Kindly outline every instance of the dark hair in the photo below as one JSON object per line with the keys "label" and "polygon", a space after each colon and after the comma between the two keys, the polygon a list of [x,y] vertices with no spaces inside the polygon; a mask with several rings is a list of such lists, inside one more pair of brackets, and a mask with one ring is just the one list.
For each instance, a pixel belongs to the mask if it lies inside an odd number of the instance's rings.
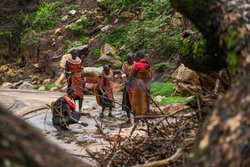
{"label": "dark hair", "polygon": [[76,55],[77,53],[77,49],[72,49],[70,52],[71,55]]}
{"label": "dark hair", "polygon": [[75,92],[76,90],[72,87],[68,87],[67,92],[68,96],[69,95]]}
{"label": "dark hair", "polygon": [[145,55],[142,51],[138,51],[137,53],[136,51],[136,57],[143,58],[145,57]]}

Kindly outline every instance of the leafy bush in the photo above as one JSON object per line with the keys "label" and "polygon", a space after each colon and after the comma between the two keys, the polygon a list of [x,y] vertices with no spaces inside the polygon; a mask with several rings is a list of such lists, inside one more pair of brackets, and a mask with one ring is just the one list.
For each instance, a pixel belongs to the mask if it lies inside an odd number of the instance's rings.
{"label": "leafy bush", "polygon": [[47,90],[49,90],[54,87],[60,88],[61,87],[57,86],[53,83],[50,83],[46,84],[42,84],[36,85],[35,89],[37,89],[43,86],[45,86]]}
{"label": "leafy bush", "polygon": [[48,3],[50,2],[43,1],[39,6],[37,11],[35,12],[32,23],[32,28],[38,30],[38,31],[43,30],[48,30],[53,28],[53,27],[57,22],[60,18],[60,12],[58,12],[61,6],[62,6],[62,2],[59,2],[59,1]]}
{"label": "leafy bush", "polygon": [[0,36],[7,35],[11,38],[13,38],[13,35],[11,31],[8,30],[0,32]]}
{"label": "leafy bush", "polygon": [[70,5],[68,8],[68,11],[75,10],[76,10],[76,7],[74,5]]}
{"label": "leafy bush", "polygon": [[164,105],[176,103],[180,103],[185,102],[190,100],[190,98],[182,97],[178,96],[175,96],[171,97],[163,97],[161,101],[160,103],[159,101],[159,105]]}
{"label": "leafy bush", "polygon": [[82,34],[79,38],[79,41],[83,43],[86,43],[89,39],[90,38],[83,35]]}
{"label": "leafy bush", "polygon": [[89,26],[90,24],[90,23],[86,18],[82,17],[81,19],[82,23],[82,26],[85,28]]}
{"label": "leafy bush", "polygon": [[[136,6],[142,10],[140,15],[141,19],[139,20],[133,21],[129,23],[125,26],[118,26],[112,29],[107,32],[100,35],[101,39],[106,43],[108,43],[118,48],[124,45],[128,48],[120,53],[120,56],[124,59],[129,51],[135,51],[140,49],[146,51],[149,49],[154,49],[155,53],[161,55],[168,56],[170,55],[179,48],[179,40],[181,28],[173,29],[171,21],[171,14],[166,14],[167,10],[170,8],[170,4],[169,0],[154,0],[151,2],[141,2],[139,6]],[[112,3],[112,8],[115,7],[118,9],[122,8],[115,5],[117,3],[123,3],[123,4],[135,2],[131,0],[127,1],[120,0],[122,1],[117,1]],[[106,1],[103,3],[111,3],[111,0],[110,1]]]}
{"label": "leafy bush", "polygon": [[169,83],[153,82],[155,83],[151,84],[151,92],[153,96],[159,96],[157,95],[166,96],[173,96],[173,83],[169,82]]}
{"label": "leafy bush", "polygon": [[65,44],[68,44],[68,46],[66,50],[65,49],[65,54],[72,48],[82,46],[80,44],[76,44],[67,40],[66,39]]}
{"label": "leafy bush", "polygon": [[169,67],[169,64],[166,62],[162,62],[160,63],[155,65],[156,67],[160,67],[167,68]]}
{"label": "leafy bush", "polygon": [[94,58],[98,58],[100,55],[100,48],[97,48],[91,51],[92,58],[93,57]]}
{"label": "leafy bush", "polygon": [[72,23],[70,27],[72,30],[81,30],[83,27],[82,26],[75,23]]}

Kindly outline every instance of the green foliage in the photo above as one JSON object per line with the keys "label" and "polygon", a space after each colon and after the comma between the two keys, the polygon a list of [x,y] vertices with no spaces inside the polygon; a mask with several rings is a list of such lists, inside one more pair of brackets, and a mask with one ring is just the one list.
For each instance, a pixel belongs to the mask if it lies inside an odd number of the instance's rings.
{"label": "green foliage", "polygon": [[82,45],[78,44],[77,44],[67,40],[66,39],[65,44],[69,45],[68,46],[66,50],[65,49],[65,54],[72,48],[78,47]]}
{"label": "green foliage", "polygon": [[82,23],[82,26],[85,28],[89,26],[90,24],[90,23],[86,18],[82,17],[81,19]]}
{"label": "green foliage", "polygon": [[94,66],[98,68],[104,66],[101,64],[96,64],[98,65]]}
{"label": "green foliage", "polygon": [[183,56],[189,55],[191,51],[192,45],[191,41],[189,40],[191,39],[185,38],[182,42],[182,44],[180,46],[180,54]]}
{"label": "green foliage", "polygon": [[99,47],[91,51],[91,54],[93,58],[98,58],[100,55],[100,48]]}
{"label": "green foliage", "polygon": [[237,70],[238,59],[239,57],[235,51],[233,51],[229,53],[227,60],[229,66],[232,71],[232,74],[235,75]]}
{"label": "green foliage", "polygon": [[79,38],[79,41],[83,43],[87,43],[89,39],[90,38],[83,35],[82,34]]}
{"label": "green foliage", "polygon": [[162,62],[160,63],[155,65],[156,67],[160,67],[167,68],[169,67],[169,64],[166,62]]}
{"label": "green foliage", "polygon": [[171,97],[163,97],[162,99],[159,103],[159,105],[166,105],[176,103],[180,103],[185,102],[190,100],[190,98],[183,97],[177,96],[173,96]]}
{"label": "green foliage", "polygon": [[13,38],[13,35],[11,31],[7,30],[6,31],[2,31],[2,33],[0,30],[0,36],[4,36],[5,35],[9,36],[10,39]]}
{"label": "green foliage", "polygon": [[72,30],[81,30],[83,27],[82,26],[75,23],[72,23],[70,27]]}
{"label": "green foliage", "polygon": [[153,96],[159,96],[157,95],[166,96],[173,96],[173,83],[169,82],[169,83],[153,82],[155,83],[151,84],[151,92]]}
{"label": "green foliage", "polygon": [[142,2],[141,1],[133,0],[103,0],[105,1],[101,1],[100,4],[102,7],[103,8],[111,14],[109,15],[119,14],[127,10],[132,8],[130,7],[137,5],[135,6],[140,6]]}
{"label": "green foliage", "polygon": [[48,30],[53,28],[53,27],[57,22],[60,18],[60,13],[58,12],[61,6],[62,6],[62,2],[60,2],[58,1],[49,3],[45,1],[43,1],[39,6],[37,11],[35,13],[33,18],[32,25],[33,29],[40,31],[41,30]]}
{"label": "green foliage", "polygon": [[42,84],[36,85],[35,89],[37,89],[43,86],[45,86],[47,90],[49,90],[54,87],[60,88],[61,87],[57,86],[53,83],[50,83],[46,84]]}
{"label": "green foliage", "polygon": [[106,25],[108,22],[108,17],[105,17],[103,21],[102,20],[102,24]]}
{"label": "green foliage", "polygon": [[76,7],[74,5],[70,5],[68,8],[68,11],[75,10],[76,10]]}
{"label": "green foliage", "polygon": [[[169,7],[170,3],[169,0],[154,0],[151,2],[139,2],[139,5],[133,1],[123,1],[123,3],[130,3],[132,5],[138,5],[137,7],[141,9],[142,11],[141,19],[131,22],[125,26],[117,26],[107,32],[101,34],[100,36],[103,41],[112,45],[118,48],[124,45],[128,48],[120,53],[120,56],[124,59],[129,51],[142,50],[146,51],[149,49],[154,49],[156,53],[167,56],[172,54],[171,53],[179,48],[179,40],[181,29],[179,28],[175,29],[171,28],[171,15],[165,15],[166,11]],[[169,35],[170,32],[174,32],[172,36]],[[106,1],[103,3],[110,3],[110,1]]]}

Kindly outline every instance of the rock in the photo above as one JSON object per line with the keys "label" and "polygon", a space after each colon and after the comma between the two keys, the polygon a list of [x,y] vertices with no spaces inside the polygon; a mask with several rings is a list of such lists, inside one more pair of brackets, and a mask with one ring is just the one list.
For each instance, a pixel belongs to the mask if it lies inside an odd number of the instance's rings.
{"label": "rock", "polygon": [[60,77],[56,80],[55,85],[57,86],[61,86],[65,84],[66,82],[67,84],[67,79],[65,75],[64,74],[63,72]]}
{"label": "rock", "polygon": [[68,20],[68,16],[66,14],[62,19],[61,17],[61,21],[65,22],[66,21]]}
{"label": "rock", "polygon": [[[164,106],[162,106],[160,107],[164,114],[169,114],[177,110],[183,109],[186,107],[182,104],[180,103],[173,103],[175,104],[171,104]],[[182,110],[184,111],[186,110]]]}
{"label": "rock", "polygon": [[58,89],[58,87],[53,87],[49,90],[52,91],[57,91]]}
{"label": "rock", "polygon": [[101,62],[105,62],[112,63],[113,59],[111,56],[106,55],[101,57],[96,61]]}
{"label": "rock", "polygon": [[83,106],[82,109],[85,110],[95,110],[97,108],[94,106]]}
{"label": "rock", "polygon": [[67,86],[68,88],[67,84],[64,84],[60,90],[60,92],[66,92],[67,90]]}
{"label": "rock", "polygon": [[119,60],[113,60],[112,63],[114,67],[121,67],[122,66],[122,62]]}
{"label": "rock", "polygon": [[27,82],[23,82],[18,88],[18,89],[25,90],[32,90],[36,88],[31,84]]}
{"label": "rock", "polygon": [[75,23],[79,25],[83,24],[82,23],[82,19],[80,19],[82,18],[78,19]]}
{"label": "rock", "polygon": [[60,67],[63,69],[65,69],[65,64],[67,60],[67,59],[70,55],[71,54],[67,54],[63,56],[60,62]]}
{"label": "rock", "polygon": [[36,68],[39,68],[39,64],[37,63],[32,65]]}
{"label": "rock", "polygon": [[11,87],[9,88],[16,89],[21,85],[23,84],[23,81],[18,81],[20,82],[13,83]]}
{"label": "rock", "polygon": [[135,14],[128,11],[124,11],[126,12],[122,12],[121,16],[124,18],[135,18]]}
{"label": "rock", "polygon": [[105,32],[111,29],[112,27],[112,25],[107,25],[102,28],[101,29],[102,32]]}
{"label": "rock", "polygon": [[57,40],[59,40],[59,41],[63,39],[63,36],[59,36],[58,35]]}
{"label": "rock", "polygon": [[104,20],[104,16],[96,16],[96,17],[98,21],[98,22],[102,22]]}
{"label": "rock", "polygon": [[83,73],[85,77],[98,77],[101,73],[103,71],[103,67],[95,68],[97,67],[84,67],[84,72]]}
{"label": "rock", "polygon": [[56,29],[54,34],[57,35],[58,34],[62,34],[61,29],[62,28],[58,28]]}
{"label": "rock", "polygon": [[114,22],[114,24],[117,24],[119,20],[117,18]]}
{"label": "rock", "polygon": [[[182,64],[172,75],[172,80],[174,84],[174,88],[173,89],[175,94],[179,94],[184,96],[189,95],[193,95],[202,94],[203,90],[212,91],[213,91],[214,87],[215,87],[216,79],[212,77],[202,73],[198,73],[186,67]],[[219,86],[219,92],[225,93],[225,90],[221,84]]]}
{"label": "rock", "polygon": [[37,81],[38,80],[38,76],[33,76],[32,79],[32,81]]}
{"label": "rock", "polygon": [[160,103],[162,99],[164,96],[161,96],[159,95],[155,97],[154,100],[156,103]]}
{"label": "rock", "polygon": [[51,83],[51,79],[45,79],[43,82],[43,84],[50,84]]}
{"label": "rock", "polygon": [[174,84],[174,88],[173,89],[175,94],[185,95],[189,95],[190,94],[194,95],[198,93],[201,93],[202,89],[200,85],[199,76],[196,72],[184,66],[184,64],[182,64],[172,75],[172,80]]}
{"label": "rock", "polygon": [[38,88],[38,91],[46,91],[47,90],[45,86],[42,86]]}
{"label": "rock", "polygon": [[34,81],[33,80],[32,85],[37,85],[38,81]]}
{"label": "rock", "polygon": [[119,49],[122,51],[126,49],[126,46],[124,45]]}
{"label": "rock", "polygon": [[4,82],[6,83],[3,83],[1,87],[4,88],[9,88],[13,85],[12,84],[8,82]]}
{"label": "rock", "polygon": [[114,55],[117,51],[117,49],[113,46],[109,44],[106,43],[103,47],[101,47],[100,51],[100,55],[101,57],[108,54]]}
{"label": "rock", "polygon": [[68,15],[72,17],[73,16],[76,14],[76,10],[72,10],[68,12]]}

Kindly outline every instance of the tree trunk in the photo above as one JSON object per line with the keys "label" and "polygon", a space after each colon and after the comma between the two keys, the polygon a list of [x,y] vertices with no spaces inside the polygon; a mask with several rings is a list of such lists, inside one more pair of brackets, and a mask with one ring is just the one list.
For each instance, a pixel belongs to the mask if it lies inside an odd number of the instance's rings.
{"label": "tree trunk", "polygon": [[38,167],[43,166],[50,167],[61,166],[78,167],[91,166],[81,161],[71,156],[64,151],[60,149],[54,145],[48,142],[45,138],[39,131],[22,120],[16,117],[0,108],[0,153],[0,166],[10,167],[11,166],[23,166]]}
{"label": "tree trunk", "polygon": [[185,16],[190,19],[203,35],[206,41],[206,45],[212,48],[204,55],[217,57],[229,67],[235,77],[231,90],[222,98],[218,99],[215,109],[211,113],[206,119],[205,123],[196,141],[192,155],[187,166],[249,166],[250,162],[250,132],[250,83],[250,79],[249,75],[250,67],[250,46],[249,42],[250,36],[250,23],[249,25],[250,16],[249,12],[250,8],[250,4],[248,0],[171,0],[172,5]]}

